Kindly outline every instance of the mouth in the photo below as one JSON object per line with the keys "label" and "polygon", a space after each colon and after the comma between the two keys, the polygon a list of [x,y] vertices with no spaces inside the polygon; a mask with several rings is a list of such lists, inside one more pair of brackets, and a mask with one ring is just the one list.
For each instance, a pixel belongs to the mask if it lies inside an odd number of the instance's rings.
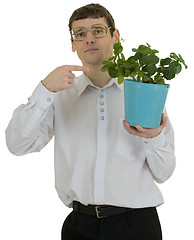
{"label": "mouth", "polygon": [[84,51],[87,52],[94,52],[100,50],[96,48],[90,48]]}

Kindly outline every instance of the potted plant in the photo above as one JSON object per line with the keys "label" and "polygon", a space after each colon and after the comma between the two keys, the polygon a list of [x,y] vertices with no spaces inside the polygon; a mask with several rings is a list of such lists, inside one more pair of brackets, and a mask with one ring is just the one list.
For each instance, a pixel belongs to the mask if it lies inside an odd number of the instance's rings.
{"label": "potted plant", "polygon": [[123,48],[120,40],[114,44],[113,56],[106,61],[102,61],[104,66],[100,69],[104,72],[108,71],[109,75],[113,78],[118,78],[118,84],[124,83],[125,116],[125,120],[132,126],[139,125],[146,128],[158,128],[161,122],[161,118],[165,103],[169,87],[169,84],[165,84],[165,80],[171,80],[182,71],[182,65],[186,68],[188,67],[180,54],[171,53],[169,57],[161,59],[155,54],[160,52],[152,48],[147,42],[146,45],[141,45],[137,48],[133,48],[132,50],[135,54],[126,59],[123,53]]}

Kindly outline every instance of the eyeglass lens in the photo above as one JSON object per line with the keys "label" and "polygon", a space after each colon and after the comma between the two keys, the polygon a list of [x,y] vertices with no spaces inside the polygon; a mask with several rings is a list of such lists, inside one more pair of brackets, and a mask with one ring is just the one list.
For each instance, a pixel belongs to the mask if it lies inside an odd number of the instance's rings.
{"label": "eyeglass lens", "polygon": [[88,29],[86,28],[78,28],[74,30],[73,31],[73,35],[75,40],[83,40],[86,36],[89,30],[93,36],[94,37],[99,38],[105,36],[107,32],[107,27],[106,27],[99,25],[95,25]]}

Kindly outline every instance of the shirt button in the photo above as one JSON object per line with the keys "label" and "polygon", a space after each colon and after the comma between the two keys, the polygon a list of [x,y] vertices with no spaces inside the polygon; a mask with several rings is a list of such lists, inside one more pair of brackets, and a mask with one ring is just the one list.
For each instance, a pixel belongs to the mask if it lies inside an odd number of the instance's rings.
{"label": "shirt button", "polygon": [[102,108],[99,110],[102,112],[104,112],[104,109]]}
{"label": "shirt button", "polygon": [[100,102],[101,107],[103,104],[104,106],[104,102]]}
{"label": "shirt button", "polygon": [[104,120],[104,116],[101,116],[100,119],[103,120]]}
{"label": "shirt button", "polygon": [[104,98],[104,95],[102,94],[101,93],[100,98]]}
{"label": "shirt button", "polygon": [[51,98],[47,98],[47,102],[51,102]]}

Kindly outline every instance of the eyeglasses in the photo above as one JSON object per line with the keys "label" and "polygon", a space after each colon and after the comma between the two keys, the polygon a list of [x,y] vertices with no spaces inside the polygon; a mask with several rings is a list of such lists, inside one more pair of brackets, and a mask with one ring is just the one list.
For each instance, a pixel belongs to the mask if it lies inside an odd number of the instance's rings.
{"label": "eyeglasses", "polygon": [[80,41],[84,40],[87,35],[88,31],[92,34],[93,37],[98,38],[104,37],[106,35],[108,31],[111,27],[109,27],[102,25],[94,25],[89,28],[88,29],[83,27],[78,28],[74,29],[73,29],[70,31],[71,35],[71,37],[73,40]]}

